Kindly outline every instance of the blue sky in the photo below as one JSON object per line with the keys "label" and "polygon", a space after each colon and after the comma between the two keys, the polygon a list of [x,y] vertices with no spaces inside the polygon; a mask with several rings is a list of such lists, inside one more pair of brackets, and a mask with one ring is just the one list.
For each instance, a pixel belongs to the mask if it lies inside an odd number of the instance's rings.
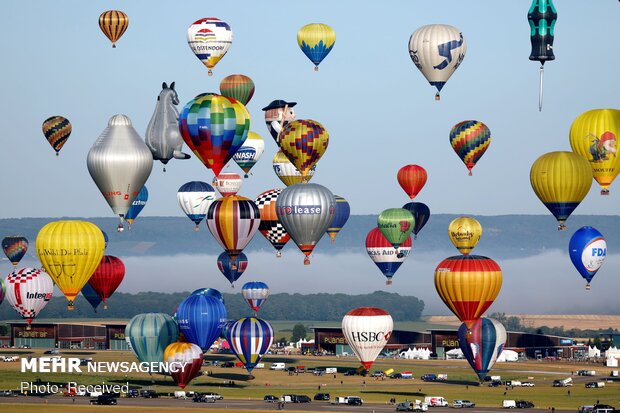
{"label": "blue sky", "polygon": [[[265,138],[266,151],[239,193],[252,198],[266,189],[283,186],[272,172],[271,159],[277,148],[266,129],[261,108],[274,99],[296,100],[298,117],[321,121],[330,133],[330,144],[313,180],[349,200],[353,214],[374,214],[409,201],[395,179],[399,166],[414,162],[427,168],[429,180],[417,199],[428,204],[433,213],[463,213],[481,215],[549,213],[532,192],[528,178],[531,164],[541,154],[555,150],[569,150],[568,133],[572,120],[587,109],[617,107],[619,87],[617,82],[620,5],[615,1],[555,1],[558,15],[554,48],[557,60],[546,64],[544,112],[538,113],[538,63],[529,61],[529,29],[526,16],[531,1],[393,1],[366,3],[350,1],[239,2],[169,1],[7,1],[0,2],[2,74],[0,180],[4,195],[0,217],[113,216],[86,170],[86,154],[113,114],[128,114],[139,134],[143,136],[162,83],[175,81],[182,106],[198,93],[219,91],[219,81],[229,73],[245,73],[256,82],[256,93],[249,105],[253,130]],[[469,45],[464,62],[443,89],[441,102],[434,102],[434,91],[411,62],[406,48],[410,36],[419,26],[440,22],[460,28]],[[147,183],[150,198],[143,215],[182,215],[176,200],[176,190],[190,179],[210,182],[213,176],[195,157],[187,161],[172,160],[165,174],[157,162]],[[217,17],[229,23],[234,33],[233,45],[210,76],[186,44],[186,29],[201,17]],[[449,129],[466,118],[484,121],[492,131],[492,143],[471,177],[448,143]],[[295,43],[298,28],[313,21],[331,25],[337,33],[336,45],[317,73]],[[73,123],[73,134],[57,159],[41,133],[41,121],[52,115],[64,115]],[[99,13],[111,9],[122,9],[130,18],[129,28],[114,50],[97,25]],[[596,183],[576,214],[619,214],[620,188],[612,184],[610,197],[600,197]],[[227,170],[241,172],[234,163]]]}

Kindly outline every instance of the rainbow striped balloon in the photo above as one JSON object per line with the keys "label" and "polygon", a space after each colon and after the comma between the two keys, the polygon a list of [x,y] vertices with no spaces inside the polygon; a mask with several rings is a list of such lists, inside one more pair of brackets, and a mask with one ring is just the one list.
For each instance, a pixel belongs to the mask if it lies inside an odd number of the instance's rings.
{"label": "rainbow striped balloon", "polygon": [[5,254],[9,260],[10,260],[14,267],[16,267],[26,253],[28,249],[28,241],[25,237],[19,236],[6,236],[2,241],[2,247]]}
{"label": "rainbow striped balloon", "polygon": [[450,142],[453,148],[456,153],[466,166],[469,171],[471,177],[473,168],[488,148],[491,140],[491,133],[489,129],[484,123],[473,120],[466,120],[455,125],[450,132]]}
{"label": "rainbow striped balloon", "polygon": [[269,322],[255,317],[243,318],[236,321],[228,330],[227,339],[231,348],[241,362],[250,374],[256,365],[269,349],[273,341],[274,334],[273,329]]}

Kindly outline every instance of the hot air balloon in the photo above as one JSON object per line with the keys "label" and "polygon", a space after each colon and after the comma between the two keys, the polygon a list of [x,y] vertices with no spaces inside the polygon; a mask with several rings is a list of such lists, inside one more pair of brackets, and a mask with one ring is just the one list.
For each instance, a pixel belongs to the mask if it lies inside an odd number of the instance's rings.
{"label": "hot air balloon", "polygon": [[269,287],[265,283],[258,281],[252,281],[244,284],[242,288],[242,293],[243,297],[254,312],[255,316],[256,316],[261,306],[265,302],[269,295]]}
{"label": "hot air balloon", "polygon": [[250,126],[250,115],[244,105],[234,99],[216,94],[208,93],[199,95],[185,105],[179,117],[179,129],[185,142],[207,168],[212,169],[217,177],[226,164],[244,143],[247,137]]}
{"label": "hot air balloon", "polygon": [[183,389],[188,385],[191,380],[199,375],[203,362],[203,354],[201,348],[193,343],[183,342],[175,342],[167,346],[164,351],[163,361],[169,366],[174,365],[175,368],[171,370],[170,375],[178,386]]}
{"label": "hot air balloon", "polygon": [[167,314],[161,313],[145,313],[134,316],[127,324],[125,330],[125,336],[129,344],[131,349],[141,363],[159,363],[163,361],[164,357],[164,351],[169,344],[176,342],[179,336],[179,331],[177,323],[172,317]]}
{"label": "hot air balloon", "polygon": [[248,264],[247,256],[243,253],[240,253],[236,259],[233,266],[233,262],[229,255],[225,251],[218,256],[217,265],[222,274],[228,279],[234,289],[234,282],[237,281],[246,269]]}
{"label": "hot air balloon", "polygon": [[104,238],[104,249],[106,249],[108,245],[109,241],[109,238],[106,232],[102,230],[103,231],[101,231]]}
{"label": "hot air balloon", "polygon": [[540,62],[539,107],[539,111],[542,111],[543,91],[544,62],[556,59],[553,52],[554,28],[557,18],[557,14],[554,6],[552,0],[533,0],[527,16],[530,27],[531,46],[532,48],[529,60]]}
{"label": "hot air balloon", "polygon": [[68,300],[68,310],[74,310],[73,301],[99,265],[104,254],[104,238],[100,229],[92,223],[83,221],[61,221],[48,222],[39,232],[36,239],[36,248],[38,257],[45,270]]}
{"label": "hot air balloon", "polygon": [[451,311],[469,328],[474,324],[491,305],[499,293],[502,285],[502,274],[501,269],[497,263],[491,259],[486,257],[473,255],[461,255],[447,258],[436,267],[435,274],[435,287],[442,300]]}
{"label": "hot air balloon", "polygon": [[196,224],[195,229],[198,232],[200,222],[205,218],[209,207],[216,198],[215,193],[215,189],[210,185],[201,181],[191,181],[182,185],[177,192],[177,198],[179,205],[188,218]]}
{"label": "hot air balloon", "polygon": [[571,238],[569,244],[569,254],[573,264],[580,274],[587,282],[586,289],[589,290],[591,281],[603,264],[606,257],[607,249],[606,241],[602,234],[594,228],[589,226],[584,226],[575,232]]}
{"label": "hot air balloon", "polygon": [[245,105],[247,105],[253,96],[255,89],[255,84],[251,78],[242,74],[235,74],[224,77],[220,83],[220,95],[233,98]]}
{"label": "hot air balloon", "polygon": [[272,161],[274,172],[283,183],[287,186],[310,181],[316,170],[316,163],[309,171],[304,179],[301,174],[280,149],[274,157]]}
{"label": "hot air balloon", "polygon": [[392,245],[385,237],[378,228],[374,227],[367,235],[366,240],[366,249],[369,256],[387,279],[385,284],[391,285],[393,276],[408,256],[411,250],[412,246],[411,238],[409,237],[402,243],[398,251],[394,249]]}
{"label": "hot air balloon", "polygon": [[152,170],[153,160],[151,152],[132,126],[130,119],[124,115],[115,115],[110,120],[107,127],[89,150],[87,157],[87,165],[90,175],[115,214],[120,217],[119,232],[123,231],[123,220],[136,196],[144,185]]}
{"label": "hot air balloon", "polygon": [[478,376],[481,382],[491,369],[500,355],[505,345],[507,338],[507,334],[503,325],[498,320],[483,317],[479,319],[469,328],[464,324],[461,324],[457,334],[460,349],[472,368]]}
{"label": "hot air balloon", "polygon": [[2,247],[5,254],[14,267],[16,267],[25,255],[28,249],[28,241],[25,237],[19,236],[6,236],[2,241]]}
{"label": "hot air balloon", "polygon": [[379,229],[385,237],[392,245],[396,250],[408,238],[412,231],[415,223],[413,216],[410,211],[400,208],[392,208],[383,211],[378,217],[377,224]]}
{"label": "hot air balloon", "polygon": [[89,284],[90,283],[86,283],[82,289],[81,292],[83,296],[89,303],[92,307],[95,312],[97,312],[97,308],[100,303],[102,302],[102,298],[100,296]]}
{"label": "hot air balloon", "polygon": [[310,264],[309,255],[331,224],[335,214],[334,196],[326,187],[316,184],[295,184],[284,189],[278,196],[276,203],[276,210],[278,218],[295,243],[305,256],[304,261],[305,266]]}
{"label": "hot air balloon", "polygon": [[371,307],[361,307],[349,311],[344,317],[342,321],[342,330],[347,343],[352,349],[366,370],[370,369],[374,361],[390,339],[393,328],[393,320],[389,313],[382,309]]}
{"label": "hot air balloon", "polygon": [[27,330],[31,329],[30,325],[35,317],[41,312],[51,298],[54,287],[54,283],[47,273],[41,270],[27,267],[28,268],[16,269],[8,275],[4,282],[6,289],[6,296],[7,302],[28,322]]}
{"label": "hot air balloon", "polygon": [[125,264],[118,258],[113,256],[105,255],[102,259],[99,265],[88,281],[88,283],[100,296],[104,304],[104,309],[108,308],[106,301],[116,290],[123,280],[125,273]]}
{"label": "hot air balloon", "polygon": [[229,25],[225,22],[216,18],[211,17],[207,18],[203,18],[194,22],[188,29],[187,34],[187,42],[192,51],[196,56],[208,69],[208,75],[212,76],[212,70],[215,66],[224,56],[232,44],[233,37],[233,33]]}
{"label": "hot air balloon", "polygon": [[219,192],[223,197],[234,195],[236,195],[240,188],[243,182],[242,178],[238,174],[234,173],[222,172],[215,179],[214,177],[213,185]]}
{"label": "hot air balloon", "polygon": [[452,220],[448,227],[448,233],[450,240],[457,249],[464,255],[468,255],[475,246],[476,246],[480,239],[483,231],[481,224],[474,218],[467,216],[462,216]]}
{"label": "hot air balloon", "polygon": [[319,160],[326,151],[329,141],[329,134],[321,124],[312,120],[295,120],[285,125],[279,134],[277,140],[278,145],[282,151],[301,174],[303,183],[308,181],[305,178],[308,174],[310,170]]}
{"label": "hot air balloon", "polygon": [[48,142],[56,152],[56,156],[58,156],[59,152],[67,141],[72,131],[72,126],[68,119],[62,116],[52,116],[45,120],[42,125],[42,130],[45,137]]}
{"label": "hot air balloon", "polygon": [[281,258],[281,250],[290,239],[290,235],[289,235],[280,221],[279,221],[276,209],[276,204],[278,197],[282,191],[282,189],[270,189],[260,194],[255,201],[260,213],[261,221],[259,227],[259,231],[273,246],[276,250],[276,256]]}
{"label": "hot air balloon", "polygon": [[595,109],[583,113],[575,119],[570,130],[570,143],[573,151],[590,162],[594,178],[602,188],[601,195],[608,195],[610,185],[620,171],[620,158],[617,153],[617,140],[620,136],[620,110],[612,109]]}
{"label": "hot air balloon", "polygon": [[209,296],[202,294],[198,294],[189,296],[179,304],[176,314],[179,330],[188,341],[197,345],[204,350],[208,350],[209,348],[218,337],[225,322],[227,314],[226,309],[221,300],[213,296]]}
{"label": "hot air balloon", "polygon": [[143,186],[140,190],[138,194],[132,203],[131,206],[125,216],[125,218],[131,229],[131,226],[137,217],[145,206],[148,199],[148,191],[146,186]]}
{"label": "hot air balloon", "polygon": [[425,169],[418,165],[410,164],[400,168],[397,174],[397,179],[400,185],[407,195],[412,199],[414,199],[424,186],[427,180],[427,173]]}
{"label": "hot air balloon", "polygon": [[327,233],[330,238],[332,244],[334,244],[337,236],[344,226],[348,220],[350,215],[350,207],[348,203],[345,198],[335,195],[335,213],[332,222],[328,228]]}
{"label": "hot air balloon", "polygon": [[192,292],[190,295],[204,295],[211,296],[216,298],[222,302],[222,304],[225,304],[224,298],[222,294],[219,290],[212,288],[201,288]]}
{"label": "hot air balloon", "polygon": [[209,208],[206,219],[207,225],[211,233],[216,240],[228,254],[231,259],[231,269],[236,269],[236,258],[250,241],[259,227],[260,221],[260,216],[258,208],[254,202],[244,197],[234,195],[215,200]]}
{"label": "hot air balloon", "polygon": [[0,304],[3,302],[4,298],[6,295],[6,287],[4,282],[0,277]]}
{"label": "hot air balloon", "polygon": [[322,61],[330,52],[335,44],[336,36],[334,31],[329,25],[318,23],[311,24],[308,24],[299,29],[297,36],[297,41],[299,46],[302,51],[315,66],[315,71],[319,70],[319,65]]}
{"label": "hot air balloon", "polygon": [[116,49],[116,42],[125,32],[128,26],[128,22],[129,20],[127,15],[121,11],[115,10],[110,10],[102,13],[99,17],[99,27],[104,34],[112,43],[112,47]]}
{"label": "hot air balloon", "polygon": [[257,133],[250,131],[246,140],[233,156],[233,159],[237,164],[245,173],[244,177],[247,178],[250,170],[258,161],[264,151],[264,146],[265,146],[263,138]]}
{"label": "hot air balloon", "polygon": [[592,182],[592,170],[589,163],[582,157],[571,152],[558,151],[544,154],[535,161],[530,170],[530,179],[532,187],[538,197],[559,222],[558,230],[566,230],[565,221],[589,192]]}
{"label": "hot air balloon", "polygon": [[457,28],[447,25],[441,24],[425,25],[417,30],[411,35],[409,42],[409,54],[414,64],[422,73],[432,86],[437,88],[436,100],[440,100],[440,93],[445,84],[464,59],[467,47],[467,43],[462,34]]}
{"label": "hot air balloon", "polygon": [[417,239],[417,235],[425,225],[428,221],[430,217],[430,209],[426,204],[418,202],[409,202],[402,207],[410,212],[411,212],[414,218],[414,227],[412,231],[414,235],[414,240]]}
{"label": "hot air balloon", "polygon": [[233,323],[229,328],[227,339],[230,345],[231,349],[243,364],[247,371],[251,374],[253,369],[261,359],[269,350],[273,341],[274,335],[273,329],[269,322],[255,317],[242,318]]}
{"label": "hot air balloon", "polygon": [[270,102],[267,106],[263,107],[265,123],[270,134],[277,143],[279,143],[278,136],[284,126],[295,119],[296,115],[294,109],[293,109],[297,102],[289,102],[282,99],[277,99]]}
{"label": "hot air balloon", "polygon": [[491,139],[491,134],[489,129],[484,123],[473,120],[465,120],[453,126],[450,132],[450,142],[453,149],[466,166],[469,172],[469,176],[472,176],[472,170],[489,146]]}

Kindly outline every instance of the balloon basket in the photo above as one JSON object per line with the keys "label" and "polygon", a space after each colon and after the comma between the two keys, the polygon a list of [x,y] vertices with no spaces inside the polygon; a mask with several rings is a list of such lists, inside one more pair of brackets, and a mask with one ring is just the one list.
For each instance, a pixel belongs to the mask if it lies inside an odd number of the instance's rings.
{"label": "balloon basket", "polygon": [[59,155],[59,152],[56,152],[56,157],[60,156]]}
{"label": "balloon basket", "polygon": [[116,48],[116,46],[114,42],[112,45],[113,48]]}
{"label": "balloon basket", "polygon": [[386,285],[392,285],[393,282],[391,278],[390,278],[386,280]]}
{"label": "balloon basket", "polygon": [[279,258],[283,257],[282,256],[282,255],[281,251],[277,251],[276,253],[276,257]]}
{"label": "balloon basket", "polygon": [[438,91],[435,96],[435,101],[440,101],[440,95]]}
{"label": "balloon basket", "polygon": [[163,172],[166,172],[166,168],[164,165],[163,170]]}
{"label": "balloon basket", "polygon": [[196,225],[194,229],[195,232],[198,232],[200,229],[198,225]]}
{"label": "balloon basket", "polygon": [[122,231],[123,233],[124,229],[122,222],[121,224],[118,224],[117,228],[117,232],[121,233]]}
{"label": "balloon basket", "polygon": [[305,257],[304,260],[304,265],[310,265],[310,261],[309,257]]}
{"label": "balloon basket", "polygon": [[231,263],[231,267],[230,265],[231,270],[237,270],[237,266],[236,265]]}
{"label": "balloon basket", "polygon": [[107,302],[106,304],[105,302],[103,307],[105,311],[106,309],[107,311],[108,307]]}
{"label": "balloon basket", "polygon": [[589,291],[591,288],[590,284],[588,283],[585,287],[585,289]]}
{"label": "balloon basket", "polygon": [[319,67],[317,66],[315,66],[314,71],[317,72],[319,71]]}
{"label": "balloon basket", "polygon": [[246,174],[245,173],[244,178],[248,179],[246,178],[249,178],[249,176],[250,175]]}
{"label": "balloon basket", "polygon": [[208,71],[208,76],[212,76],[213,74],[212,70],[210,68]]}
{"label": "balloon basket", "polygon": [[74,305],[72,301],[70,301],[67,306],[67,310],[69,311],[73,311],[75,309]]}
{"label": "balloon basket", "polygon": [[28,331],[31,331],[32,329],[32,327],[30,323],[28,323],[26,327],[27,332]]}
{"label": "balloon basket", "polygon": [[563,231],[567,230],[567,228],[565,224],[563,223],[565,222],[560,222],[559,226],[558,227],[558,231]]}
{"label": "balloon basket", "polygon": [[608,196],[610,193],[609,189],[605,188],[606,189],[602,189],[600,193],[603,196]]}
{"label": "balloon basket", "polygon": [[471,170],[469,170],[468,176],[473,176],[473,174]]}

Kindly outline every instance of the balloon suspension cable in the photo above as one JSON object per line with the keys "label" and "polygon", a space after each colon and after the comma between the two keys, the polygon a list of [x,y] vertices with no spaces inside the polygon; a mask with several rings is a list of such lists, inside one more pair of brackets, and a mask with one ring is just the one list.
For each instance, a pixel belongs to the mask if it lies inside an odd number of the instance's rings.
{"label": "balloon suspension cable", "polygon": [[543,111],[542,110],[543,100],[543,87],[544,71],[544,67],[542,64],[540,67],[540,72],[539,91],[539,112]]}
{"label": "balloon suspension cable", "polygon": [[310,265],[310,261],[309,257],[305,256],[307,257],[304,257],[304,265]]}
{"label": "balloon suspension cable", "polygon": [[281,251],[277,251],[276,253],[276,257],[279,258],[283,257],[282,256],[282,255]]}
{"label": "balloon suspension cable", "polygon": [[441,97],[440,99],[440,94],[438,91],[435,96],[435,101],[440,101]]}
{"label": "balloon suspension cable", "polygon": [[609,189],[605,188],[603,188],[600,193],[603,196],[608,196],[610,193]]}
{"label": "balloon suspension cable", "polygon": [[585,287],[586,290],[590,290],[591,288],[591,287],[589,283],[587,283]]}

